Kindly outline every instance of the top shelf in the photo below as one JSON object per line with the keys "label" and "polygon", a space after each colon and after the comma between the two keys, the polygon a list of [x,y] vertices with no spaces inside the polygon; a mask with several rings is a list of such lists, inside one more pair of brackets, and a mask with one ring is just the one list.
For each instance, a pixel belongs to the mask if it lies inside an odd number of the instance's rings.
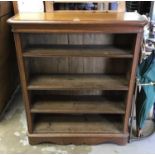
{"label": "top shelf", "polygon": [[113,12],[93,11],[59,11],[61,12],[54,11],[56,12],[48,13],[21,13],[16,15],[6,21],[12,25],[12,31],[18,33],[69,33],[85,33],[89,32],[102,33],[100,32],[109,33],[136,33],[143,32],[143,28],[147,23],[147,19],[139,14],[134,12]]}
{"label": "top shelf", "polygon": [[34,23],[47,24],[73,24],[77,23],[84,24],[92,24],[96,23],[101,24],[113,24],[111,25],[117,24],[115,25],[126,24],[136,26],[144,26],[147,22],[147,21],[144,17],[137,13],[133,12],[112,12],[94,11],[54,11],[56,12],[48,13],[21,13],[16,15],[8,20],[9,23],[14,24],[30,24]]}
{"label": "top shelf", "polygon": [[100,45],[62,45],[46,46],[42,46],[34,45],[36,46],[31,46],[27,47],[23,53],[23,56],[26,57],[42,57],[59,56],[67,56],[84,57],[101,57],[118,58],[132,58],[133,56],[131,53],[131,51],[126,49],[122,49],[115,47],[111,45],[106,46]]}

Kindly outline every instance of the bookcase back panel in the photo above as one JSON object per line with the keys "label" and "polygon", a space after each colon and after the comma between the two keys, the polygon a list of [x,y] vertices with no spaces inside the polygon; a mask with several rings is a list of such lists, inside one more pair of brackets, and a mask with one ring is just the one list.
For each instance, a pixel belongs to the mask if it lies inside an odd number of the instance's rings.
{"label": "bookcase back panel", "polygon": [[[31,68],[33,73],[52,73],[50,72],[57,73],[98,73],[111,74],[109,73],[118,74],[122,74],[130,72],[128,69],[130,67],[129,64],[131,64],[131,60],[125,59],[111,59],[99,57],[91,57],[87,58],[83,57],[51,57],[49,58],[34,58],[29,61]],[[121,49],[128,49],[130,53],[132,53],[135,42],[135,34],[115,34],[93,33],[72,33],[70,34],[66,33],[60,34],[56,33],[52,34],[22,34],[22,39],[23,47],[36,46],[34,47],[41,46],[47,46],[58,47],[62,45],[68,46],[75,45],[81,45],[85,46],[90,45],[94,45],[93,47],[95,53],[95,46],[110,46],[114,47],[115,46],[120,48]]]}
{"label": "bookcase back panel", "polygon": [[[31,100],[37,100],[41,94],[41,96],[42,96],[46,95],[44,96],[49,96],[55,100],[61,100],[61,96],[66,96],[66,99],[68,96],[68,98],[73,96],[78,95],[82,97],[82,96],[85,97],[83,96],[91,97],[89,96],[94,95],[94,99],[96,97],[102,97],[108,100],[113,101],[122,101],[125,106],[124,102],[126,101],[127,93],[126,91],[114,91],[112,90],[108,91],[104,91],[88,90],[73,90],[69,91],[68,89],[68,91],[58,90],[47,90],[41,91],[43,90],[38,90],[36,91],[32,91],[31,94]],[[78,100],[78,97],[77,98]]]}
{"label": "bookcase back panel", "polygon": [[111,44],[113,41],[113,36],[112,34],[94,33],[95,34],[88,33],[82,34],[78,33],[74,33],[70,34],[64,33],[58,34],[60,33],[54,33],[50,34],[22,34],[22,37],[25,44],[23,45],[41,45],[39,44],[48,45],[62,44],[65,45],[74,45],[93,44],[100,44],[104,45]]}
{"label": "bookcase back panel", "polygon": [[[108,74],[117,75],[122,75],[129,79],[131,65],[132,59],[116,58],[118,59],[107,57],[96,57],[92,56],[88,57],[78,56],[67,56],[41,57],[33,57],[29,59],[25,58],[26,62],[26,69],[30,80],[32,75],[43,74],[52,75],[57,74],[101,74],[110,75]],[[74,46],[78,45],[79,51],[77,51],[82,53],[83,47],[87,46],[95,53],[97,49],[103,46],[108,46],[113,48],[117,47],[120,49],[127,49],[132,54],[135,41],[135,34],[115,34],[93,33],[60,33],[50,34],[44,33],[46,34],[21,34],[24,52],[25,54],[27,51],[27,47],[34,47],[36,54],[41,45],[44,53],[44,46],[50,49],[48,52],[52,52],[56,48],[61,48],[61,46],[69,47],[72,46],[74,50]],[[103,95],[103,91],[99,90],[94,90],[88,91],[83,91],[74,92],[66,91],[62,91],[62,93],[66,93],[73,95]],[[79,46],[82,46],[81,50],[80,50]],[[112,52],[115,54],[115,51]],[[61,49],[64,50],[64,48]],[[104,47],[103,50],[104,53]]]}
{"label": "bookcase back panel", "polygon": [[52,58],[32,58],[28,60],[27,61],[28,66],[29,64],[30,73],[38,74],[42,73],[43,74],[62,73],[71,74],[69,73],[77,74],[75,73],[84,74],[91,74],[95,73],[102,74],[121,74],[126,75],[129,71],[130,73],[129,67],[130,69],[131,60],[129,59],[113,59],[97,57],[95,58],[89,57],[85,58],[79,57],[54,57]]}
{"label": "bookcase back panel", "polygon": [[38,34],[28,33],[30,34],[22,34],[22,38],[23,44],[24,46],[35,45],[75,45],[111,45],[118,46],[122,48],[128,48],[132,50],[135,44],[135,39],[136,34],[114,34],[96,33],[74,33],[68,34],[70,33],[64,33],[40,34],[36,33]]}

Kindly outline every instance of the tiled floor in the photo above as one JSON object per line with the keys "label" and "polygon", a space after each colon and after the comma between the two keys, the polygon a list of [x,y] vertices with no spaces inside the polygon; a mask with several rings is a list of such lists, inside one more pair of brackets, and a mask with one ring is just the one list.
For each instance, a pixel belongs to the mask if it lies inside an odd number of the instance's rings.
{"label": "tiled floor", "polygon": [[148,138],[144,140],[136,142],[133,142],[124,146],[120,146],[112,144],[103,144],[90,146],[82,145],[77,146],[73,145],[60,145],[46,144],[42,144],[34,146],[30,146],[27,139],[26,132],[26,126],[25,113],[24,111],[22,98],[20,93],[18,93],[13,101],[4,118],[0,123],[0,153],[61,153],[87,153],[85,154],[90,153],[90,154],[94,153],[98,154],[109,153],[135,153],[133,154],[140,153],[155,153],[155,134]]}

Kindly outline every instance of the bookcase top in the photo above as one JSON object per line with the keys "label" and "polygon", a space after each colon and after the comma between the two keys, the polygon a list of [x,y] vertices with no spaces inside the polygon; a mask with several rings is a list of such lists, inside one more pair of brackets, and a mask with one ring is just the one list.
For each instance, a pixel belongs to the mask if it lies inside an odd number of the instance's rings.
{"label": "bookcase top", "polygon": [[143,16],[135,12],[125,12],[127,13],[121,12],[111,12],[91,11],[54,11],[56,12],[48,13],[21,13],[17,14],[8,20],[8,23],[15,24],[59,24],[96,24],[126,24],[138,26],[143,26],[147,23],[147,19]]}

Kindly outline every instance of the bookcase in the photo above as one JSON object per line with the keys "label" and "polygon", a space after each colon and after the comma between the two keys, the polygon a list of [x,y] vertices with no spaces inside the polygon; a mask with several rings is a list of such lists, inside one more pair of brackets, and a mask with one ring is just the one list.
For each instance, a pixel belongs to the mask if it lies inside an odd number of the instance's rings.
{"label": "bookcase", "polygon": [[143,32],[143,27],[147,22],[145,18],[136,13],[120,13],[112,12],[108,13],[96,11],[90,11],[86,12],[78,11],[61,11],[50,13],[19,13],[7,21],[12,25],[12,30],[14,34],[18,63],[26,113],[27,119],[29,144],[36,144],[44,142],[48,142],[60,144],[96,144],[106,142],[114,143],[122,145],[127,143],[129,134],[128,129],[128,124],[134,89],[136,67],[138,63]]}

